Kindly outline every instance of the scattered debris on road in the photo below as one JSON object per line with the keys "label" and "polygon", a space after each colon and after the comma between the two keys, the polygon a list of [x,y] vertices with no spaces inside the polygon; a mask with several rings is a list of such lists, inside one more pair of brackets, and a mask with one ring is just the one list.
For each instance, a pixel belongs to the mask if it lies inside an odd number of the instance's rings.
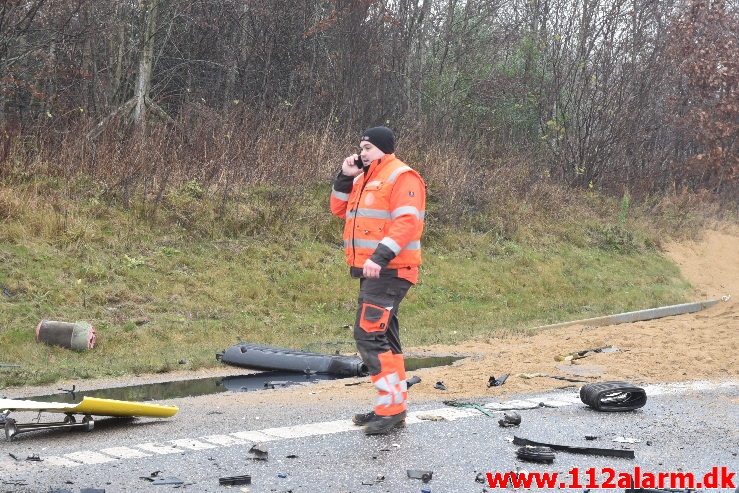
{"label": "scattered debris on road", "polygon": [[219,478],[219,484],[224,486],[243,485],[247,485],[251,484],[251,475],[241,475],[237,476],[223,477]]}
{"label": "scattered debris on road", "polygon": [[498,422],[501,427],[510,427],[519,426],[522,420],[520,414],[516,412],[505,412],[503,418],[498,421]]}
{"label": "scattered debris on road", "polygon": [[515,375],[520,378],[529,379],[539,377],[543,377],[555,379],[565,381],[577,383],[589,383],[588,381],[576,379],[571,378],[562,376],[551,375],[540,373],[522,373]]}
{"label": "scattered debris on road", "polygon": [[443,381],[438,381],[434,386],[434,388],[439,390],[446,391],[447,389]]}
{"label": "scattered debris on road", "polygon": [[268,460],[268,449],[266,444],[260,442],[254,445],[250,448],[248,452],[253,455],[252,459],[257,460],[264,460],[264,461]]}
{"label": "scattered debris on road", "polygon": [[514,444],[523,446],[527,445],[534,446],[541,446],[548,447],[554,450],[578,454],[613,457],[628,458],[632,459],[635,458],[634,451],[626,449],[615,449],[595,448],[553,444],[538,442],[523,438],[514,435],[513,442]]}
{"label": "scattered debris on road", "polygon": [[408,469],[407,474],[408,478],[415,479],[420,479],[422,482],[427,483],[432,479],[433,475],[433,471],[427,470],[414,470]]}
{"label": "scattered debris on road", "polygon": [[551,448],[547,446],[535,446],[527,445],[519,448],[516,453],[517,457],[522,460],[532,462],[547,463],[551,463],[555,460],[555,455]]}

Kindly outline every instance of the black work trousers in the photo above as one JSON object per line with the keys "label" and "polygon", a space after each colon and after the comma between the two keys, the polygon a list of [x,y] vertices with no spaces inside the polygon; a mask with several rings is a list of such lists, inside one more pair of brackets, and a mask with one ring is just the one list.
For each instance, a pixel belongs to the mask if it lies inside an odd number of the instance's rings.
{"label": "black work trousers", "polygon": [[358,302],[358,308],[354,328],[354,336],[359,353],[364,363],[368,367],[370,375],[377,375],[382,371],[378,355],[390,351],[394,354],[402,354],[402,350],[399,335],[398,308],[413,283],[401,278],[384,276],[379,278],[360,278],[360,288]]}

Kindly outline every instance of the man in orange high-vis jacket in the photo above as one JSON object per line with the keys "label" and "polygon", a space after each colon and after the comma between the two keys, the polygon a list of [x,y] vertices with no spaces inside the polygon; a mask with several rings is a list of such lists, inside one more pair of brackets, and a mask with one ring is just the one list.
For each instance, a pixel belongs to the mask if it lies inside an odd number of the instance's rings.
{"label": "man in orange high-vis jacket", "polygon": [[346,157],[334,182],[331,197],[331,209],[334,215],[346,219],[343,240],[345,253],[351,276],[360,279],[359,302],[354,329],[354,336],[358,350],[369,371],[371,379],[378,391],[374,411],[354,415],[354,423],[365,426],[366,434],[384,434],[404,423],[406,412],[407,388],[403,357],[399,336],[398,307],[411,286],[417,282],[421,253],[420,241],[424,223],[425,207],[425,185],[419,174],[397,158],[394,153],[395,139],[393,132],[387,127],[373,127],[363,133],[360,140],[361,153]]}

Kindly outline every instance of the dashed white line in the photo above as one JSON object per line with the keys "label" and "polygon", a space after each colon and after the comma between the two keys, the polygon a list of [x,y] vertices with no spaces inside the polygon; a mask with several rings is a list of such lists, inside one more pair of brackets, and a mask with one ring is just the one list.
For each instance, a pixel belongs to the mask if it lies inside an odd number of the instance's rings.
{"label": "dashed white line", "polygon": [[139,450],[134,449],[127,447],[113,447],[109,448],[102,449],[99,451],[108,455],[122,459],[140,458],[151,457],[151,455]]}
{"label": "dashed white line", "polygon": [[97,452],[91,451],[81,451],[65,454],[64,457],[76,461],[80,462],[84,464],[99,464],[116,461],[117,459]]}
{"label": "dashed white line", "polygon": [[200,439],[218,445],[222,446],[241,445],[249,443],[249,440],[228,435],[210,435],[208,436],[200,437]]}
{"label": "dashed white line", "polygon": [[210,449],[217,448],[217,445],[206,443],[193,439],[185,438],[187,439],[179,439],[171,441],[175,446],[190,450],[205,450]]}
{"label": "dashed white line", "polygon": [[184,450],[179,449],[166,445],[154,443],[145,443],[136,445],[136,447],[140,448],[147,451],[153,452],[157,454],[164,455],[169,454],[180,453]]}

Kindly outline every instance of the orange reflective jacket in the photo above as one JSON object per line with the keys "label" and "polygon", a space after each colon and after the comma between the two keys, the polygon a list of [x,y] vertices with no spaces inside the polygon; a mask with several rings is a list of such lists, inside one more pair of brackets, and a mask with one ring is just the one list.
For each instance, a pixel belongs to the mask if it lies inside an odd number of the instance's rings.
{"label": "orange reflective jacket", "polygon": [[[388,270],[421,265],[421,247],[420,243],[425,212],[425,186],[419,174],[392,154],[386,154],[379,162],[373,163],[368,174],[362,173],[356,177],[350,195],[333,193],[332,200],[332,209],[336,215],[346,218],[343,241],[348,265],[361,268],[372,255],[379,244],[383,244],[397,255],[387,265]],[[419,193],[410,192],[393,198],[393,188],[399,177],[407,172],[413,174],[420,183]],[[404,226],[393,228],[393,224]]]}

